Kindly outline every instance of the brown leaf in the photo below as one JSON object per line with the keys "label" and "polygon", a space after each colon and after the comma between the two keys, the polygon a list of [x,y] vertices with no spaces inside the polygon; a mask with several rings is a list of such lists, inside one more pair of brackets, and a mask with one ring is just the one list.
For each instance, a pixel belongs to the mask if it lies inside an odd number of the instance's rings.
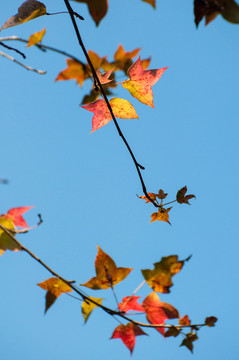
{"label": "brown leaf", "polygon": [[178,203],[183,204],[181,203],[185,203],[189,205],[190,205],[188,201],[190,199],[195,198],[195,196],[191,194],[190,195],[186,195],[185,197],[185,195],[187,191],[187,186],[184,186],[184,187],[180,189],[177,193],[176,199]]}
{"label": "brown leaf", "polygon": [[98,26],[100,22],[104,17],[106,14],[108,10],[108,0],[74,0],[74,1],[82,3],[86,3],[91,16],[95,22],[96,25]]}
{"label": "brown leaf", "polygon": [[218,319],[216,317],[212,316],[211,317],[207,317],[205,320],[205,324],[209,327],[214,327],[216,322],[217,322]]}
{"label": "brown leaf", "polygon": [[4,29],[18,25],[38,17],[46,14],[46,8],[44,4],[38,1],[34,0],[26,0],[18,9],[18,13],[7,20],[3,25],[0,30],[0,31]]}

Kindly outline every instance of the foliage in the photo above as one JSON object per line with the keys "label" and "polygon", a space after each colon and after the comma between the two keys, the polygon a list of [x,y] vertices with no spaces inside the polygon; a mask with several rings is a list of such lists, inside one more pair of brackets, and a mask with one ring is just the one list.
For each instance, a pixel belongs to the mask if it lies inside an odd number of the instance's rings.
{"label": "foliage", "polygon": [[[192,352],[194,343],[198,338],[198,332],[204,326],[213,327],[218,319],[213,316],[208,316],[202,324],[191,324],[188,314],[181,317],[179,312],[173,305],[161,301],[157,293],[169,293],[172,286],[172,277],[180,272],[185,262],[191,258],[179,261],[177,255],[170,255],[163,258],[154,264],[154,270],[142,269],[141,272],[144,279],[143,284],[147,283],[152,290],[139,304],[140,297],[134,293],[123,297],[122,302],[117,302],[116,310],[107,307],[104,303],[104,299],[87,295],[72,281],[68,281],[56,273],[21,244],[14,236],[20,232],[26,232],[30,229],[22,215],[33,207],[26,206],[11,209],[0,217],[0,256],[7,250],[16,251],[24,251],[46,268],[54,276],[36,285],[46,290],[45,314],[61,294],[74,292],[82,302],[81,310],[85,323],[95,308],[99,308],[111,316],[116,317],[125,322],[114,329],[111,339],[121,339],[132,354],[135,344],[136,336],[147,335],[142,328],[153,328],[165,337],[177,337],[180,333],[184,338],[179,346],[185,346]],[[128,100],[115,97],[108,100],[108,96],[112,94],[110,89],[116,89],[119,84],[140,102],[153,108],[153,97],[152,86],[160,79],[167,67],[155,69],[149,69],[150,59],[141,60],[140,55],[134,62],[133,60],[139,53],[140,49],[136,49],[126,52],[120,44],[114,55],[114,60],[110,63],[106,57],[101,57],[92,51],[86,52],[85,48],[75,21],[75,17],[81,18],[78,14],[74,13],[68,1],[64,0],[71,18],[79,43],[85,54],[87,62],[84,63],[73,57],[67,58],[67,67],[58,74],[56,81],[62,81],[74,79],[81,88],[86,80],[93,79],[92,91],[84,97],[82,108],[94,113],[92,120],[92,132],[102,127],[112,119],[127,148],[137,170],[142,187],[143,196],[137,196],[155,207],[157,211],[151,214],[151,223],[157,220],[169,223],[169,212],[173,207],[164,207],[175,202],[189,205],[189,200],[196,197],[192,194],[187,195],[187,185],[178,191],[174,200],[168,202],[164,202],[168,194],[161,189],[156,193],[148,192],[141,173],[144,167],[138,163],[130,147],[121,131],[116,118],[125,119],[132,119],[139,118],[133,106]],[[98,246],[98,252],[95,262],[96,276],[79,285],[94,290],[110,289],[113,293],[116,301],[115,286],[126,279],[133,269],[128,267],[117,267],[113,259]],[[43,15],[49,15],[44,4],[33,0],[27,0],[19,7],[18,12],[4,23],[1,30],[18,25]],[[228,21],[228,17],[225,13],[226,6],[211,5],[209,9],[206,2],[195,1],[195,11],[197,26],[204,15],[208,24],[220,12]],[[91,15],[97,26],[107,13],[108,5],[108,0],[76,0],[87,4]],[[44,48],[41,42],[45,33],[45,29],[30,36],[28,46],[36,46]],[[137,321],[128,314],[129,311],[140,312],[142,317],[146,317],[145,323]],[[128,77],[120,83],[116,81],[116,77],[120,71]],[[172,319],[177,319],[178,323],[171,325],[165,322]],[[154,7],[156,2],[150,0],[144,0]],[[190,328],[189,332],[185,334],[183,328]],[[36,227],[42,222],[41,218]],[[10,49],[18,52],[18,49]],[[18,230],[20,226],[24,230]]]}

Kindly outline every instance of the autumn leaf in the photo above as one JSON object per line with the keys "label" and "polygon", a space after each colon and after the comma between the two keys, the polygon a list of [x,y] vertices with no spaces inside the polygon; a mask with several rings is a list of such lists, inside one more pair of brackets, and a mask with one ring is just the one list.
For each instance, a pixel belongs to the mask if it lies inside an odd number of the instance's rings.
{"label": "autumn leaf", "polygon": [[185,261],[189,261],[190,257],[182,261],[178,261],[178,255],[170,255],[172,256],[162,257],[161,262],[154,263],[154,270],[146,269],[141,271],[144,278],[152,289],[157,292],[164,293],[170,293],[170,288],[173,284],[171,278],[181,270],[183,266]]}
{"label": "autumn leaf", "polygon": [[187,326],[191,324],[191,320],[189,319],[188,315],[187,315],[183,316],[183,317],[179,319],[179,325]]}
{"label": "autumn leaf", "polygon": [[80,285],[96,290],[112,288],[114,286],[118,283],[125,279],[128,275],[131,272],[132,268],[125,268],[121,267],[117,268],[115,263],[111,257],[107,254],[97,245],[98,253],[96,257],[95,264],[96,277],[91,278],[90,280],[85,283]]}
{"label": "autumn leaf", "polygon": [[216,317],[212,316],[208,317],[205,319],[205,324],[209,327],[214,327],[216,322],[217,322],[218,319]]}
{"label": "autumn leaf", "polygon": [[[101,99],[87,105],[80,106],[85,109],[94,113],[92,120],[92,129],[91,133],[105,125],[112,120],[112,117],[106,103],[104,99]],[[124,99],[112,98],[109,102],[114,113],[115,117],[126,119],[131,119],[138,118],[137,114],[132,104],[128,101]]]}
{"label": "autumn leaf", "polygon": [[98,77],[101,84],[106,84],[112,81],[112,80],[108,78],[111,76],[111,75],[114,69],[113,67],[112,69],[106,72],[103,73],[103,75],[99,69],[98,68],[97,73],[96,71]]}
{"label": "autumn leaf", "polygon": [[167,197],[168,193],[164,193],[164,192],[161,188],[158,192],[157,197],[161,200],[165,199]]}
{"label": "autumn leaf", "polygon": [[151,5],[155,8],[156,8],[156,0],[141,0]]}
{"label": "autumn leaf", "polygon": [[[82,314],[84,318],[85,323],[86,323],[91,313],[96,306],[97,308],[97,305],[85,299],[82,304]],[[90,297],[88,298],[93,300],[100,305],[101,305],[103,299],[101,298]]]}
{"label": "autumn leaf", "polygon": [[[154,202],[156,200],[157,194],[153,193],[148,193],[148,195]],[[141,199],[144,199],[145,201],[145,203],[151,203],[151,201],[145,196],[137,196]]]}
{"label": "autumn leaf", "polygon": [[26,229],[30,229],[29,228],[26,222],[22,216],[22,214],[23,214],[32,208],[34,207],[32,206],[28,206],[24,207],[18,207],[10,209],[4,216],[8,219],[11,219],[15,227],[22,227]]}
{"label": "autumn leaf", "polygon": [[[167,303],[161,301],[157,294],[153,292],[147,296],[144,300],[142,304],[145,309],[147,320],[152,324],[165,324],[165,320],[179,318],[179,315],[178,310],[171,305]],[[163,336],[165,333],[165,328],[161,327],[156,327],[155,329],[161,333]]]}
{"label": "autumn leaf", "polygon": [[140,327],[136,325],[131,323],[127,323],[126,325],[120,325],[116,327],[111,337],[111,339],[113,339],[120,338],[128,349],[129,349],[131,353],[131,355],[135,346],[135,341],[136,336],[143,335],[147,335]]}
{"label": "autumn leaf", "polygon": [[134,49],[133,51],[127,52],[126,52],[121,44],[120,44],[114,55],[115,65],[116,65],[118,69],[123,70],[126,74],[131,64],[132,66],[132,59],[136,56],[137,56],[140,50],[140,48]]}
{"label": "autumn leaf", "polygon": [[74,1],[82,3],[86,3],[91,16],[95,22],[96,25],[98,26],[101,20],[103,19],[107,12],[108,8],[108,0],[74,0]]}
{"label": "autumn leaf", "polygon": [[132,96],[139,100],[141,102],[154,108],[153,101],[153,95],[151,87],[158,81],[164,72],[168,68],[164,68],[153,70],[144,70],[141,64],[140,56],[133,65],[129,68],[128,72],[129,80],[125,80],[122,85],[125,88],[130,92]]}
{"label": "autumn leaf", "polygon": [[189,333],[184,336],[186,336],[185,338],[180,345],[180,346],[184,346],[188,348],[192,353],[193,351],[193,342],[197,340],[198,340],[197,334],[195,333],[189,332],[191,333]]}
{"label": "autumn leaf", "polygon": [[68,67],[59,73],[55,81],[68,80],[74,79],[77,81],[78,85],[82,87],[84,81],[90,77],[89,73],[85,65],[82,63],[73,59],[66,59],[66,60]]}
{"label": "autumn leaf", "polygon": [[60,279],[55,277],[53,277],[48,279],[41,283],[36,284],[39,286],[43,289],[47,291],[46,296],[45,313],[46,313],[48,309],[52,306],[56,299],[63,293],[72,292],[72,290],[69,285],[68,285]]}
{"label": "autumn leaf", "polygon": [[192,195],[186,195],[185,197],[185,195],[187,191],[187,186],[186,186],[182,188],[177,192],[177,194],[176,199],[178,203],[183,204],[181,203],[185,203],[189,205],[190,205],[188,201],[190,199],[195,198],[195,196],[191,194]]}
{"label": "autumn leaf", "polygon": [[221,14],[226,21],[237,24],[239,23],[239,5],[233,0],[194,0],[194,7],[195,23],[197,27],[204,16],[205,18],[205,25],[209,24],[209,23],[215,19],[218,14]]}
{"label": "autumn leaf", "polygon": [[29,37],[27,47],[29,47],[37,44],[42,41],[43,36],[45,35],[46,30],[45,28],[43,29],[39,32],[37,32],[33,34]]}
{"label": "autumn leaf", "polygon": [[[6,250],[17,251],[21,250],[21,248],[15,243],[13,239],[0,228],[0,257]],[[12,234],[15,235],[14,231],[15,227],[12,219],[11,218],[7,218],[6,215],[1,215],[0,218],[0,224],[4,227],[9,230],[11,230]]]}
{"label": "autumn leaf", "polygon": [[18,13],[7,20],[3,25],[0,30],[0,31],[4,29],[18,25],[38,17],[46,14],[46,8],[44,4],[38,1],[34,0],[26,0],[18,9]]}
{"label": "autumn leaf", "polygon": [[145,310],[143,306],[138,303],[138,298],[139,300],[140,296],[128,296],[121,299],[123,300],[121,304],[120,302],[118,305],[119,310],[125,312],[125,313],[129,311],[130,310],[138,311],[143,312],[145,312]]}
{"label": "autumn leaf", "polygon": [[180,330],[178,329],[174,326],[170,327],[164,334],[164,337],[172,337],[170,336],[176,337],[180,334]]}
{"label": "autumn leaf", "polygon": [[160,207],[158,211],[159,212],[155,212],[151,214],[151,219],[150,223],[154,222],[155,221],[163,221],[169,223],[171,225],[169,221],[169,214],[168,216],[169,211],[173,208],[171,207],[170,207],[166,209],[162,207]]}

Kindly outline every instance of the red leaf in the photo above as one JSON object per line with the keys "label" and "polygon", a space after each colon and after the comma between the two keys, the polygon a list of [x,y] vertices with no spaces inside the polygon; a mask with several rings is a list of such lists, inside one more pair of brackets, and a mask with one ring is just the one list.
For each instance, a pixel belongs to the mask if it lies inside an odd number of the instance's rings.
{"label": "red leaf", "polygon": [[164,68],[152,70],[144,70],[139,57],[134,64],[130,67],[128,71],[128,75],[130,79],[123,82],[122,86],[128,90],[131,94],[131,95],[137,99],[141,102],[154,108],[153,102],[153,98],[152,87],[160,78],[164,72],[168,68]]}
{"label": "red leaf", "polygon": [[140,297],[138,296],[128,296],[126,297],[122,298],[123,302],[118,304],[119,310],[122,311],[127,312],[130,310],[145,312],[145,310],[143,306],[137,302]]}
{"label": "red leaf", "polygon": [[[155,292],[153,292],[145,298],[143,302],[143,306],[144,306],[147,318],[148,321],[152,324],[164,324],[164,320],[170,319],[179,318],[179,315],[178,310],[171,305],[167,303],[161,302],[160,298],[158,296]],[[160,332],[163,336],[166,330],[162,327],[157,327],[156,330]]]}
{"label": "red leaf", "polygon": [[135,344],[135,337],[141,335],[147,335],[140,327],[134,324],[130,323],[129,323],[125,325],[120,325],[117,327],[115,329],[112,335],[111,339],[113,339],[120,338],[128,349],[130,350],[131,354],[132,354]]}
{"label": "red leaf", "polygon": [[27,228],[25,229],[29,228],[26,222],[22,216],[22,214],[23,214],[32,208],[34,207],[32,206],[28,206],[24,207],[18,207],[10,209],[5,216],[7,218],[12,220],[14,225],[14,226],[18,227],[16,226]]}

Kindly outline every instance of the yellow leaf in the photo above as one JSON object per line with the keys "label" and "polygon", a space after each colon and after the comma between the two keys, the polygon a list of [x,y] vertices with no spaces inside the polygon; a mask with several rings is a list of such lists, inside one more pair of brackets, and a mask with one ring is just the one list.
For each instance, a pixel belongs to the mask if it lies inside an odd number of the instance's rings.
{"label": "yellow leaf", "polygon": [[[86,300],[84,300],[84,302],[82,304],[82,314],[84,318],[86,324],[89,316],[95,307],[97,307],[97,305],[93,303]],[[88,297],[93,300],[97,303],[101,305],[103,299],[102,298]]]}
{"label": "yellow leaf", "polygon": [[[15,251],[19,251],[21,248],[14,242],[15,241],[1,229],[0,230],[0,256],[7,250]],[[13,220],[9,218],[6,218],[3,214],[0,218],[0,224],[9,230],[14,231],[15,227],[14,226]]]}
{"label": "yellow leaf", "polygon": [[37,44],[42,41],[43,36],[45,35],[46,30],[45,28],[43,29],[39,32],[37,32],[33,34],[29,37],[27,47],[29,47]]}

